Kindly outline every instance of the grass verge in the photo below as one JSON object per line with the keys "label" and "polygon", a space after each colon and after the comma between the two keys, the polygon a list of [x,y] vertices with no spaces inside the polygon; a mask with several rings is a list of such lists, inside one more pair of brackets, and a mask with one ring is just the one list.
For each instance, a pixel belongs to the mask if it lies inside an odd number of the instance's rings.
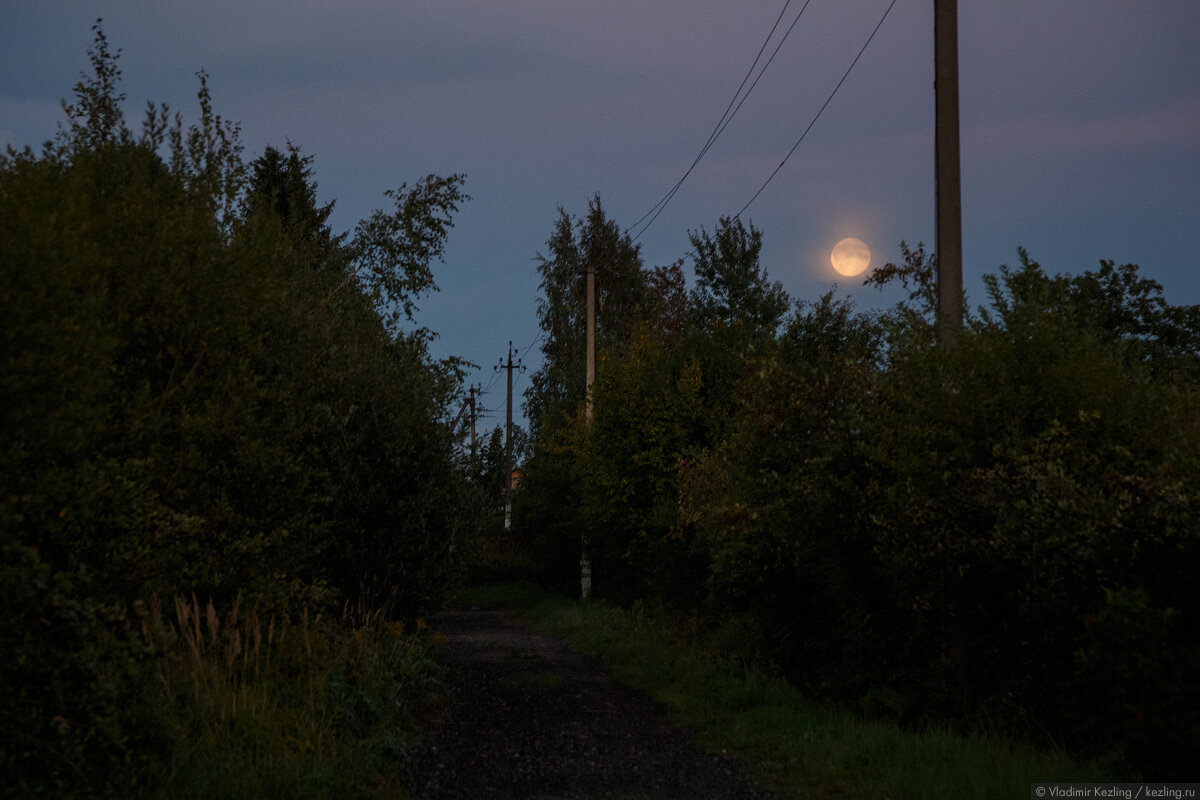
{"label": "grass verge", "polygon": [[792,797],[885,798],[892,800],[921,800],[932,797],[999,799],[1026,795],[1032,782],[1105,780],[1107,776],[1100,767],[1081,765],[1061,754],[1041,751],[1002,739],[983,736],[966,736],[944,729],[909,730],[809,699],[786,681],[738,661],[713,655],[692,642],[680,642],[669,621],[653,614],[570,600],[523,583],[470,589],[461,594],[464,601],[513,609],[542,631],[564,638],[581,651],[599,657],[617,679],[669,706],[702,746],[735,755],[759,783],[782,795]]}

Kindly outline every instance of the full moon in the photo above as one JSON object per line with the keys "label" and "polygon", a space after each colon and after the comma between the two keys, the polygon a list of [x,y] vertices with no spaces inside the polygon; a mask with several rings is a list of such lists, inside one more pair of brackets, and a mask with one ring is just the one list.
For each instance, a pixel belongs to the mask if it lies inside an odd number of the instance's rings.
{"label": "full moon", "polygon": [[855,238],[844,238],[836,244],[831,253],[831,263],[835,270],[842,275],[850,277],[856,276],[864,272],[870,264],[870,250],[864,242]]}

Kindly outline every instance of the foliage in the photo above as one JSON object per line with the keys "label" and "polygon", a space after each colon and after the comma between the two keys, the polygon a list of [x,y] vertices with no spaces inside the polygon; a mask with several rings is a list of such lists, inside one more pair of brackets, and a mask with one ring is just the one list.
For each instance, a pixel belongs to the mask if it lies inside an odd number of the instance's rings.
{"label": "foliage", "polygon": [[526,409],[534,426],[565,424],[583,401],[586,364],[586,283],[588,271],[595,274],[596,340],[598,349],[619,341],[638,317],[644,302],[644,278],[639,250],[606,214],[598,196],[590,200],[586,217],[573,219],[560,208],[547,244],[547,255],[538,254],[541,296],[538,302],[539,323],[543,333],[543,366],[531,377],[531,387],[526,394]]}
{"label": "foliage", "polygon": [[344,236],[333,237],[327,223],[335,204],[318,205],[312,167],[313,157],[302,155],[297,147],[289,142],[286,156],[273,146],[268,146],[262,155],[249,165],[250,185],[244,200],[244,216],[268,215],[275,222],[290,230],[294,238],[304,242],[318,245],[318,254],[328,258],[331,248],[343,240]]}
{"label": "foliage", "polygon": [[[1037,724],[1070,736],[1077,745],[1096,748],[1131,746],[1121,726],[1101,722],[1097,714],[1116,687],[1084,679],[1073,655],[1089,635],[1086,620],[1101,613],[1108,593],[1144,592],[1151,609],[1142,619],[1173,609],[1200,608],[1183,570],[1196,563],[1197,465],[1200,448],[1194,383],[1154,377],[1154,366],[1128,357],[1128,346],[1104,328],[1102,314],[1081,314],[1070,288],[1094,280],[1088,272],[1073,280],[1047,276],[1025,257],[1021,271],[1004,270],[991,281],[993,300],[955,352],[903,347],[892,354],[904,367],[891,370],[881,388],[887,426],[878,436],[879,469],[894,476],[874,520],[886,569],[915,612],[910,635],[940,667],[942,687],[927,685],[925,693],[941,692],[945,703],[1012,724]],[[1177,741],[1195,747],[1197,726],[1169,714],[1150,736],[1158,742],[1156,753],[1126,751],[1127,762],[1152,775],[1179,771]],[[1196,658],[1196,619],[1189,620],[1150,649],[1181,668]],[[1180,709],[1196,707],[1187,682],[1163,669],[1158,680],[1141,685],[1142,698],[1171,697]],[[1118,291],[1106,297],[1106,309],[1118,313],[1130,299]],[[1150,338],[1136,346],[1153,348],[1162,344]]]}
{"label": "foliage", "polygon": [[759,257],[762,245],[762,233],[751,224],[748,229],[739,218],[722,217],[711,235],[702,228],[689,236],[692,246],[696,281],[690,297],[699,324],[732,326],[742,324],[756,330],[774,332],[788,309],[789,301],[781,283],[768,283],[766,272],[760,268]]}
{"label": "foliage", "polygon": [[137,796],[164,779],[169,748],[166,738],[168,724],[155,697],[156,665],[154,646],[124,624],[123,608],[92,597],[85,577],[56,571],[38,557],[36,551],[6,542],[0,555],[0,598],[5,610],[0,627],[5,656],[0,662],[0,678],[6,690],[0,695],[0,766],[5,776],[4,796],[34,798],[120,798]]}
{"label": "foliage", "polygon": [[689,320],[688,297],[682,266],[683,262],[679,261],[668,266],[653,267],[646,273],[647,291],[647,319],[653,328],[660,336],[664,344],[676,344],[688,332]]}
{"label": "foliage", "polygon": [[[538,309],[547,338],[543,350],[547,360],[526,397],[534,431],[534,447],[519,500],[518,517],[557,585],[564,588],[577,580],[576,560],[586,536],[600,594],[630,598],[655,583],[658,591],[692,601],[706,555],[696,550],[680,515],[680,481],[698,452],[720,439],[731,417],[719,410],[732,402],[749,360],[758,358],[771,342],[790,301],[778,283],[771,284],[760,264],[761,232],[739,220],[721,219],[712,235],[703,230],[691,236],[697,285],[688,293],[680,263],[644,270],[627,238],[604,215],[596,199],[586,220],[573,223],[562,213],[549,243],[554,259],[542,257],[543,296]],[[594,418],[589,422],[582,411],[583,337],[579,274],[592,263],[602,264],[600,286],[610,286],[599,302],[597,377],[593,390]],[[622,252],[615,269],[605,253]],[[560,497],[574,501],[564,509]]]}
{"label": "foliage", "polygon": [[602,350],[597,369],[598,377],[594,389],[596,413],[590,427],[581,419],[572,430],[578,460],[574,474],[581,485],[579,512],[589,523],[593,567],[604,595],[628,599],[657,591],[672,595],[672,587],[687,594],[696,577],[678,515],[678,478],[684,471],[695,432],[702,426],[701,375],[697,360],[681,349],[664,347],[649,325],[637,329],[625,346],[614,355]]}
{"label": "foliage", "polygon": [[806,660],[821,652],[823,670],[842,675],[852,655],[844,650],[867,642],[865,624],[881,584],[860,551],[864,544],[858,532],[864,491],[875,479],[865,459],[860,438],[870,423],[881,334],[871,319],[854,315],[849,304],[826,295],[814,304],[798,304],[773,357],[740,386],[743,404],[729,437],[699,460],[684,488],[684,500],[698,537],[714,563],[708,579],[708,603],[716,610],[750,614],[761,621],[771,657],[791,668],[793,675],[818,684],[826,676],[811,674]]}
{"label": "foliage", "polygon": [[533,564],[533,576],[565,592],[578,591],[580,576],[580,538],[585,522],[579,513],[581,486],[575,474],[577,455],[573,448],[575,426],[568,427],[557,421],[554,427],[543,424],[533,439],[531,455],[524,464],[521,489],[514,497],[513,524],[517,534],[523,538],[530,551]]}
{"label": "foliage", "polygon": [[[5,684],[17,690],[4,698],[5,729],[22,737],[5,752],[6,791],[15,797],[165,797],[296,798],[390,796],[437,673],[429,655],[430,639],[389,620],[383,609],[347,605],[335,619],[307,612],[280,616],[234,602],[225,612],[191,598],[175,597],[171,614],[155,596],[127,611],[92,608],[59,594],[29,591],[23,609],[43,595],[45,628],[25,634],[57,638],[74,647],[69,665],[7,661]],[[57,695],[60,715],[48,720],[28,717],[28,711],[46,703],[28,694]],[[93,683],[93,692],[81,693],[67,680],[74,674]],[[30,643],[14,652],[27,657],[40,651]]]}
{"label": "foliage", "polygon": [[901,309],[906,315],[917,314],[931,325],[936,314],[937,302],[937,263],[936,254],[925,252],[924,243],[918,243],[915,249],[902,240],[900,246],[903,263],[898,265],[892,261],[871,271],[864,280],[864,285],[882,288],[888,284],[898,281],[909,295],[908,302]]}
{"label": "foliage", "polygon": [[[1172,306],[1134,264],[1051,276],[1020,250],[1020,266],[985,277],[989,303],[970,315],[955,347],[939,346],[934,337],[936,259],[919,245],[866,279],[868,284],[903,283],[910,299],[884,315],[861,314],[831,295],[792,307],[758,262],[761,232],[724,218],[715,229],[692,234],[695,285],[687,291],[679,265],[644,271],[642,308],[600,350],[591,423],[564,391],[553,404],[532,392],[534,444],[517,518],[552,585],[571,589],[581,534],[591,543],[597,594],[620,602],[660,602],[718,625],[736,618],[744,641],[810,690],[913,725],[937,720],[1069,745],[1078,752],[1103,755],[1125,776],[1179,776],[1200,742],[1195,685],[1200,663],[1200,599],[1189,576],[1200,561],[1200,417],[1197,391],[1200,307]],[[580,347],[578,326],[545,295],[542,324],[564,327],[555,347]],[[566,363],[580,351],[546,351],[549,361]]]}
{"label": "foliage", "polygon": [[618,347],[647,311],[646,278],[637,246],[605,212],[598,196],[590,201],[586,217],[573,219],[560,208],[545,253],[537,256],[542,291],[538,303],[539,324],[543,332],[543,364],[532,376],[525,397],[525,410],[531,422],[531,457],[523,466],[521,488],[514,499],[514,515],[521,530],[529,532],[531,546],[545,578],[565,588],[578,583],[581,534],[587,533],[578,514],[574,451],[584,412],[586,361],[586,284],[588,271],[594,273],[597,358],[607,348]]}
{"label": "foliage", "polygon": [[433,363],[426,350],[429,332],[401,328],[397,308],[410,316],[417,296],[434,287],[428,261],[440,257],[452,213],[463,199],[460,176],[428,179],[392,193],[396,210],[372,214],[349,243],[327,227],[330,205],[318,206],[309,156],[270,149],[247,166],[236,127],[216,115],[201,72],[199,123],[188,128],[152,104],[138,135],[121,116],[116,57],[97,26],[92,78],[81,79],[55,142],[0,157],[0,316],[5,320],[0,381],[0,542],[5,554],[0,589],[12,614],[3,629],[7,696],[0,719],[4,761],[32,795],[131,796],[159,779],[164,763],[158,736],[162,698],[151,691],[164,656],[130,635],[128,610],[151,596],[188,592],[226,604],[242,592],[282,616],[304,605],[388,594],[395,618],[412,620],[437,601],[454,572],[456,542],[477,526],[479,504],[459,460],[444,408],[458,389],[459,362]]}
{"label": "foliage", "polygon": [[401,312],[407,320],[412,321],[417,296],[435,287],[429,262],[442,257],[453,214],[470,197],[460,190],[466,176],[456,174],[446,177],[429,175],[410,188],[405,183],[397,190],[389,190],[384,194],[394,201],[395,210],[389,213],[377,209],[357,226],[351,247],[359,263],[361,278],[384,316],[390,330],[397,331]]}
{"label": "foliage", "polygon": [[994,318],[985,309],[983,323],[1013,327],[1023,324],[1018,317],[1023,310],[1033,308],[1047,314],[1057,313],[1069,315],[1074,326],[1090,330],[1105,342],[1120,349],[1127,362],[1146,366],[1155,374],[1176,372],[1194,381],[1200,376],[1200,306],[1172,306],[1162,297],[1162,286],[1155,281],[1140,276],[1136,265],[1126,264],[1118,267],[1111,261],[1102,261],[1098,270],[1072,275],[1047,276],[1038,264],[1030,259],[1024,250],[1019,250],[1021,268],[1017,271],[1002,266],[998,275],[984,276],[984,282],[992,302]]}

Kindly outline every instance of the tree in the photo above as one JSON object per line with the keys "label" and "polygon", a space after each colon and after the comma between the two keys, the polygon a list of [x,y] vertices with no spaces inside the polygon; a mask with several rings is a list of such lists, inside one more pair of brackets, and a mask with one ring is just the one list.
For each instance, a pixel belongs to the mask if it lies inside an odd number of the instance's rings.
{"label": "tree", "polygon": [[394,209],[388,212],[378,209],[357,225],[350,245],[359,275],[390,330],[397,333],[402,319],[412,321],[417,299],[423,293],[437,290],[430,266],[433,261],[442,259],[453,215],[470,197],[461,190],[466,176],[455,174],[446,177],[429,174],[411,187],[404,183],[396,190],[388,190],[384,195],[393,200]]}
{"label": "tree", "polygon": [[583,400],[586,359],[585,348],[586,332],[585,283],[588,270],[596,273],[596,348],[611,347],[625,335],[644,309],[645,281],[639,249],[614,221],[608,218],[597,195],[590,202],[584,219],[573,219],[560,207],[547,247],[547,255],[537,254],[541,294],[538,301],[539,324],[543,332],[543,365],[533,376],[525,397],[525,409],[536,430],[537,426],[560,423]]}
{"label": "tree", "polygon": [[703,325],[743,326],[753,331],[773,335],[790,306],[790,299],[780,282],[769,283],[766,270],[758,263],[762,245],[762,232],[751,224],[748,229],[739,218],[722,217],[711,235],[703,228],[688,235],[692,244],[696,284],[691,295],[692,306]]}
{"label": "tree", "polygon": [[880,614],[870,594],[882,592],[860,521],[869,509],[863,501],[864,487],[874,478],[864,453],[875,411],[873,398],[881,335],[877,322],[828,293],[815,303],[798,303],[777,343],[747,368],[737,387],[737,398],[721,436],[696,457],[683,482],[683,517],[710,563],[705,586],[706,605],[712,612],[746,614],[763,638],[758,645],[793,676],[819,684],[838,678],[838,688],[869,673],[849,655],[878,645],[879,640],[868,637],[864,620]]}
{"label": "tree", "polygon": [[1200,305],[1172,306],[1165,301],[1162,284],[1141,276],[1137,265],[1127,264],[1117,267],[1113,261],[1102,261],[1098,270],[1088,270],[1072,275],[1047,275],[1043,269],[1023,248],[1018,248],[1019,269],[1001,266],[998,274],[984,276],[984,282],[993,308],[982,311],[984,325],[1001,324],[1013,330],[1024,325],[1030,312],[1066,314],[1076,326],[1092,330],[1107,341],[1122,348],[1130,362],[1141,363],[1162,374],[1176,370],[1200,378]]}
{"label": "tree", "polygon": [[936,254],[925,252],[923,243],[918,243],[915,249],[909,247],[905,241],[901,241],[902,264],[888,262],[883,266],[871,271],[864,280],[864,285],[880,289],[897,280],[908,294],[908,302],[899,308],[899,315],[912,328],[921,330],[924,336],[932,341],[938,301],[936,280],[937,270]]}
{"label": "tree", "polygon": [[260,157],[250,164],[250,184],[244,203],[243,215],[248,217],[260,213],[270,213],[299,240],[311,243],[325,250],[341,242],[342,237],[334,237],[327,223],[335,204],[318,205],[312,167],[313,156],[302,156],[298,148],[289,142],[286,155],[272,146],[268,146]]}
{"label": "tree", "polygon": [[126,95],[116,90],[122,74],[117,62],[121,51],[111,52],[99,18],[93,26],[94,44],[87,52],[94,72],[92,76],[82,75],[75,87],[76,102],[69,104],[63,101],[62,106],[67,119],[65,128],[60,122],[58,137],[58,155],[63,156],[70,152],[80,153],[99,149],[107,145],[132,142],[132,136],[126,125],[120,106]]}
{"label": "tree", "polygon": [[647,291],[647,316],[650,323],[659,333],[665,344],[676,343],[687,333],[690,323],[688,296],[681,260],[667,266],[659,266],[651,269],[646,273]]}
{"label": "tree", "polygon": [[201,73],[200,122],[186,129],[153,106],[138,137],[120,115],[116,60],[99,31],[91,54],[96,77],[80,81],[58,140],[42,150],[0,155],[0,258],[5,280],[0,297],[0,484],[0,592],[8,622],[1,626],[0,760],[7,782],[31,796],[128,797],[167,771],[166,736],[134,707],[158,688],[155,654],[126,610],[152,598],[191,594],[221,602],[240,595],[282,616],[308,604],[393,596],[395,614],[414,618],[437,601],[451,570],[457,537],[474,525],[444,408],[448,368],[430,361],[423,336],[400,331],[396,311],[412,312],[414,297],[432,286],[431,260],[440,257],[462,179],[429,177],[412,189],[400,188],[394,214],[377,213],[360,225],[353,247],[327,231],[328,206],[318,206],[308,158],[269,152],[247,169],[236,129],[215,114]]}
{"label": "tree", "polygon": [[671,600],[692,597],[703,573],[690,562],[690,541],[683,535],[679,517],[679,478],[685,464],[699,446],[697,433],[706,428],[702,398],[702,376],[698,360],[680,341],[663,341],[662,330],[649,321],[640,323],[618,349],[602,351],[594,391],[594,415],[590,425],[577,424],[571,428],[580,515],[588,528],[598,595],[627,601],[642,595]]}

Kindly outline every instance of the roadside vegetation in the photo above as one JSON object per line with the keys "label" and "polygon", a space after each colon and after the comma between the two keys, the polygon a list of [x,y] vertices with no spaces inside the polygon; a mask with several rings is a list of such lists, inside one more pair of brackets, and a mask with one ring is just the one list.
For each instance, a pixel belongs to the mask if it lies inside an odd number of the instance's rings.
{"label": "roadside vegetation", "polygon": [[963,734],[944,725],[904,726],[893,720],[875,719],[802,692],[744,648],[736,630],[699,630],[674,614],[639,603],[630,608],[567,599],[528,582],[474,587],[460,594],[463,600],[514,610],[543,632],[564,638],[581,651],[599,658],[617,679],[667,705],[676,717],[707,749],[732,754],[761,785],[784,797],[892,798],[896,800],[923,800],[930,797],[1009,798],[1027,793],[1030,783],[1048,781],[1098,781],[1111,779],[1101,764],[1081,765],[1066,755],[992,736]]}
{"label": "roadside vegetation", "polygon": [[[644,676],[627,678],[678,707],[715,747],[754,753],[763,775],[804,790],[991,796],[954,765],[960,761],[1012,787],[1032,776],[1189,779],[1200,736],[1200,306],[1175,306],[1131,263],[1053,275],[1026,254],[986,278],[987,301],[971,311],[955,349],[934,342],[934,260],[918,246],[867,279],[906,286],[910,299],[885,313],[863,313],[835,295],[796,301],[759,264],[763,232],[735,217],[691,233],[691,263],[650,266],[595,198],[582,219],[559,212],[539,263],[544,361],[524,399],[530,423],[511,532],[501,528],[504,442],[496,431],[469,457],[450,422],[463,394],[463,362],[433,359],[415,314],[465,194],[462,175],[428,176],[387,193],[388,206],[338,234],[317,197],[312,158],[289,145],[246,158],[235,125],[216,114],[201,72],[196,125],[152,103],[137,131],[124,119],[117,60],[97,24],[91,75],[81,78],[57,136],[40,148],[0,154],[0,606],[0,760],[5,793],[20,797],[377,797],[392,791],[438,681],[422,620],[461,579],[532,578],[565,594],[578,592],[581,554],[590,557],[598,603],[539,605],[536,617]],[[593,417],[584,412],[584,276],[598,275],[598,348]],[[655,639],[701,645],[701,651],[650,649]]]}
{"label": "roadside vegetation", "polygon": [[390,204],[341,235],[327,226],[331,206],[318,204],[310,159],[290,146],[244,159],[236,126],[219,117],[200,74],[200,122],[191,126],[152,104],[138,132],[125,123],[116,57],[97,24],[91,75],[80,79],[57,136],[40,148],[0,155],[0,320],[0,483],[0,764],[6,797],[366,797],[384,795],[401,767],[436,676],[420,621],[456,576],[456,547],[476,528],[483,507],[471,464],[461,457],[446,416],[461,390],[460,363],[433,361],[412,316],[421,295],[434,288],[432,272],[463,194],[461,176],[429,176],[388,194]]}
{"label": "roadside vegetation", "polygon": [[[594,595],[612,605],[661,607],[703,629],[734,631],[740,648],[771,665],[807,696],[919,729],[935,726],[1024,741],[1111,764],[1115,776],[1186,780],[1200,746],[1200,595],[1193,577],[1200,564],[1200,307],[1169,305],[1159,285],[1128,263],[1055,276],[1021,250],[1018,264],[985,276],[986,302],[970,311],[956,348],[935,342],[935,259],[918,246],[868,276],[868,285],[901,284],[910,296],[890,311],[865,313],[833,295],[793,301],[759,262],[763,235],[753,224],[728,217],[691,233],[693,281],[685,281],[682,263],[652,268],[595,199],[581,219],[560,211],[540,263],[545,361],[525,397],[532,439],[515,505],[512,549],[524,548],[537,580],[566,594],[579,594],[581,553],[591,559]],[[590,422],[584,406],[584,275],[594,268],[598,280],[597,365]]]}

